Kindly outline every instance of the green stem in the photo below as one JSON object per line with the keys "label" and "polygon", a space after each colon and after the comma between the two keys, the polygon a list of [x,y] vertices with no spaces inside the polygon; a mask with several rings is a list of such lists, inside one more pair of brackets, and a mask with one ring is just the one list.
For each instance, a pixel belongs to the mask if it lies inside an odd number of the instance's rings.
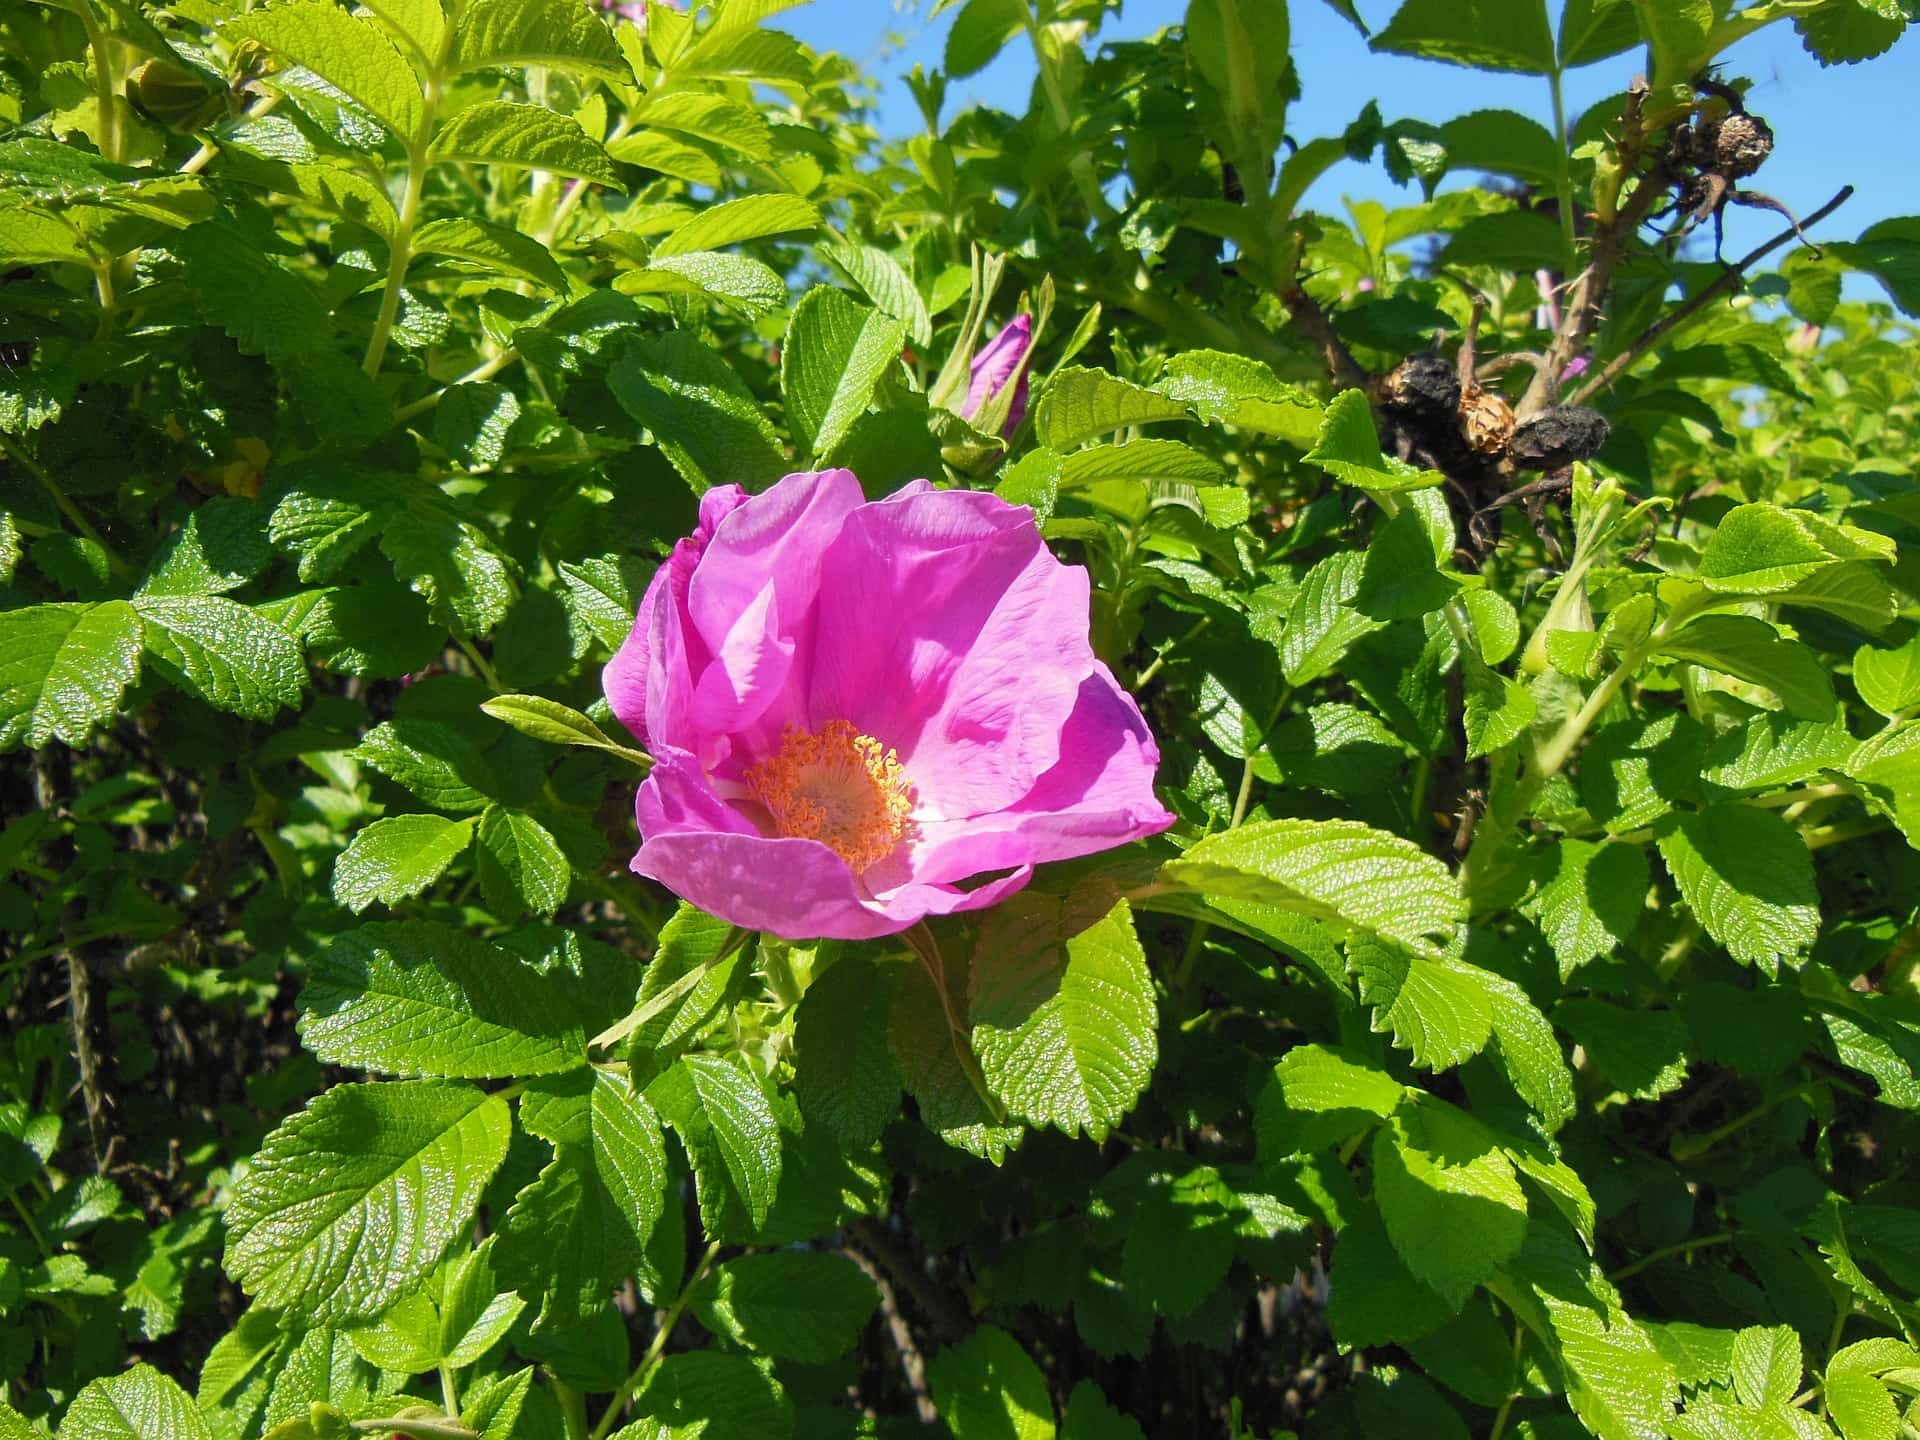
{"label": "green stem", "polygon": [[48,1259],[52,1258],[53,1252],[30,1214],[13,1191],[9,1190],[7,1197],[42,1256]]}
{"label": "green stem", "polygon": [[1516,1321],[1512,1351],[1511,1374],[1508,1392],[1500,1405],[1486,1440],[1501,1440],[1509,1420],[1514,1405],[1520,1394],[1518,1386],[1520,1363],[1525,1333],[1523,1327]]}
{"label": "green stem", "polygon": [[521,359],[516,350],[507,349],[424,397],[398,409],[395,418],[403,422],[434,409],[451,388],[466,384],[484,382]]}
{"label": "green stem", "polygon": [[118,579],[131,579],[134,573],[132,568],[114,549],[68,498],[49,474],[8,435],[0,430],[0,449],[36,479],[46,491],[58,510],[79,533],[101,548],[106,557],[109,569]]}
{"label": "green stem", "polygon": [[439,1378],[442,1390],[444,1407],[448,1415],[457,1416],[461,1413],[456,1385],[451,1367],[443,1360],[438,1367]]}
{"label": "green stem", "polygon": [[91,4],[74,7],[81,20],[88,39],[92,62],[98,133],[96,138],[101,157],[111,163],[119,163],[123,157],[122,139],[114,100],[118,82],[114,70],[109,39],[94,20]]}
{"label": "green stem", "polygon": [[660,1360],[673,1330],[695,1291],[704,1280],[720,1248],[720,1242],[716,1241],[708,1246],[693,1274],[664,1316],[643,1359],[617,1390],[591,1435],[590,1440],[605,1440],[631,1397],[644,1383]]}
{"label": "green stem", "polygon": [[506,694],[506,689],[493,667],[467,637],[455,630],[453,637],[457,645],[475,668],[480,677],[498,694]]}
{"label": "green stem", "polygon": [[1684,1163],[1703,1154],[1722,1141],[1763,1117],[1779,1105],[1800,1095],[1799,1089],[1789,1089],[1764,1101],[1724,1124],[1703,1134],[1677,1137],[1669,1147],[1669,1155],[1677,1162]]}
{"label": "green stem", "polygon": [[381,1432],[397,1432],[420,1437],[424,1440],[478,1440],[475,1432],[457,1420],[395,1416],[364,1419],[349,1422],[349,1428],[358,1433]]}
{"label": "green stem", "polygon": [[1575,275],[1577,254],[1571,169],[1561,71],[1554,69],[1548,75],[1554,123],[1557,197],[1563,248],[1562,280],[1570,280]]}
{"label": "green stem", "polygon": [[587,1440],[587,1427],[584,1397],[579,1391],[555,1379],[553,1384],[556,1397],[561,1408],[567,1440]]}
{"label": "green stem", "polygon": [[1616,1284],[1642,1272],[1663,1260],[1732,1242],[1735,1237],[1729,1232],[1690,1239],[1658,1249],[1623,1267],[1607,1277],[1610,1282]]}
{"label": "green stem", "polygon": [[395,320],[406,273],[412,257],[412,239],[418,219],[429,161],[428,152],[457,26],[449,20],[439,54],[427,70],[420,120],[407,143],[407,175],[395,232],[390,243],[390,257],[380,308],[362,366],[369,377],[378,374]]}

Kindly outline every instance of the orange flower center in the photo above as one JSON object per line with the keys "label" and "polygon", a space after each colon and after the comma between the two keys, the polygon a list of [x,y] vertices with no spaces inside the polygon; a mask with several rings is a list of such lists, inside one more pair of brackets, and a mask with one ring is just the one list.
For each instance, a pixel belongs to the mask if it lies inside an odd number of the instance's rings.
{"label": "orange flower center", "polygon": [[769,810],[781,835],[819,840],[841,855],[857,875],[890,854],[909,829],[914,794],[895,752],[847,722],[836,719],[816,733],[789,726],[776,753],[745,772],[744,779],[755,798]]}

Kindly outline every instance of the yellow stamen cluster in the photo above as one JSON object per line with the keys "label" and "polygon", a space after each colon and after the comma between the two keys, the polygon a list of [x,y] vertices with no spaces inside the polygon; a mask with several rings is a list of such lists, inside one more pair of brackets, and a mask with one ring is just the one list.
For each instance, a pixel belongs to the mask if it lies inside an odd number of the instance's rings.
{"label": "yellow stamen cluster", "polygon": [[745,772],[744,779],[755,798],[768,809],[781,835],[819,840],[841,855],[857,875],[890,854],[909,829],[914,793],[895,752],[843,720],[833,720],[815,734],[789,725],[777,752]]}

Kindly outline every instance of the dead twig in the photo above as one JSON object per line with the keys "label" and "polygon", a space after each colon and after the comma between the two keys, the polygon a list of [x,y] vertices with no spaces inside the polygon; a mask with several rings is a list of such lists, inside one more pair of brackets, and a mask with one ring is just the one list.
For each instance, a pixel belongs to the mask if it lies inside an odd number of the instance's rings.
{"label": "dead twig", "polygon": [[[1679,326],[1716,299],[1737,289],[1748,269],[1801,233],[1802,225],[1794,225],[1753,250],[1729,267],[1710,284],[1650,326],[1571,397],[1571,403],[1580,403],[1609,386],[1643,355]],[[1826,204],[1805,218],[1804,226],[1810,226],[1830,215],[1851,197],[1854,188],[1847,184]]]}

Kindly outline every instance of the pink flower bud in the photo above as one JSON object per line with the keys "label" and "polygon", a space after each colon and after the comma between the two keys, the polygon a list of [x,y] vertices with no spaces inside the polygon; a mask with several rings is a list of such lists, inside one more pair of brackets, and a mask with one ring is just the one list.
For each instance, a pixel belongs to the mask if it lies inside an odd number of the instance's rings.
{"label": "pink flower bud", "polygon": [[963,419],[971,420],[995,397],[1002,392],[1018,370],[1018,380],[1009,412],[1000,433],[1004,436],[1011,435],[1021,422],[1027,408],[1028,382],[1023,363],[1032,344],[1032,320],[1030,314],[1020,313],[976,354],[971,363],[969,389],[959,413]]}

